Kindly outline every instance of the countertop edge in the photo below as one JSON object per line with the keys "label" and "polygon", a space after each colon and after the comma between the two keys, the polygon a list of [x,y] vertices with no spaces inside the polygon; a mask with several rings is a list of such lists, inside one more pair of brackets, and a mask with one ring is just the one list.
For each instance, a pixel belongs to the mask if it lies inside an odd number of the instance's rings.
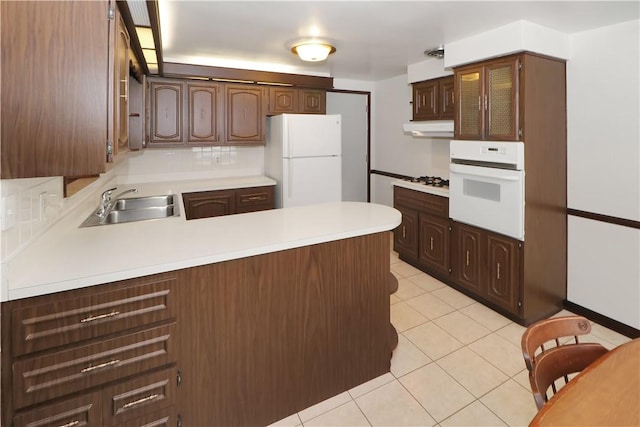
{"label": "countertop edge", "polygon": [[[270,241],[260,238],[256,245],[247,244],[228,251],[220,252],[213,251],[203,256],[193,256],[173,261],[164,261],[132,268],[115,269],[81,277],[71,277],[67,280],[55,280],[51,282],[36,281],[8,287],[3,295],[3,302],[81,288],[144,276],[253,256],[359,236],[392,230],[400,224],[401,216],[398,211],[388,206],[365,203],[343,202],[327,205],[316,205],[311,208],[302,209],[300,215],[295,210],[301,208],[278,209],[241,215],[253,215],[252,221],[283,220],[278,218],[282,214],[286,219],[295,218],[300,220],[301,231],[298,235],[284,227],[287,237]],[[312,219],[304,217],[312,212],[322,212],[324,209],[333,213],[336,220],[346,219],[349,225],[340,224],[335,232],[329,232],[333,223],[323,224],[316,229]],[[352,225],[357,221],[359,213],[364,216],[363,225]],[[246,220],[228,222],[232,224],[249,224]],[[35,255],[42,255],[45,251],[41,250]]]}

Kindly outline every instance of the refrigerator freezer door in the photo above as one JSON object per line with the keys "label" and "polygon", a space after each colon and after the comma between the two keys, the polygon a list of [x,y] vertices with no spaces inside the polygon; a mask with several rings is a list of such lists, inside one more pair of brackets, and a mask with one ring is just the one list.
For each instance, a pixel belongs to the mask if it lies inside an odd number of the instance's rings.
{"label": "refrigerator freezer door", "polygon": [[282,185],[278,186],[281,191],[280,197],[276,196],[277,202],[281,202],[281,206],[275,207],[289,207],[307,205],[318,203],[342,201],[341,190],[342,185],[341,174],[341,157],[337,156],[327,157],[284,159]]}
{"label": "refrigerator freezer door", "polygon": [[310,157],[323,156],[341,156],[341,115],[313,115],[299,114],[295,115],[285,114],[283,117],[283,157],[288,158]]}

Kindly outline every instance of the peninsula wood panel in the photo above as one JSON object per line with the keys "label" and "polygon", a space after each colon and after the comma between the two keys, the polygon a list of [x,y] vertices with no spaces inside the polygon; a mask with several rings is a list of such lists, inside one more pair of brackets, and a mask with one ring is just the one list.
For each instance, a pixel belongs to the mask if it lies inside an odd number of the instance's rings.
{"label": "peninsula wood panel", "polygon": [[1,179],[55,176],[85,176],[105,172],[109,72],[108,68],[109,36],[107,13],[108,1],[75,2],[57,1],[48,2],[2,1],[1,6],[1,113],[2,117],[1,144]]}
{"label": "peninsula wood panel", "polygon": [[178,331],[180,365],[184,383],[178,390],[178,403],[185,425],[266,425],[389,371],[391,352],[389,334],[389,237],[386,232],[283,251],[179,271],[178,295],[180,320]]}

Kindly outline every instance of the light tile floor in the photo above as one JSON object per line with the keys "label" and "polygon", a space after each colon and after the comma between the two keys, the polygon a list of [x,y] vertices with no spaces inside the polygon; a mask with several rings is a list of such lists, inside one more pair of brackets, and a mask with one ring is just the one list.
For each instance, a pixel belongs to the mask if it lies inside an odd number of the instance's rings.
{"label": "light tile floor", "polygon": [[[525,328],[500,315],[399,259],[396,253],[391,252],[391,269],[399,281],[398,291],[390,297],[391,307],[391,321],[399,334],[399,342],[391,361],[391,372],[272,424],[279,426],[526,426],[536,412],[520,347],[520,338]],[[592,333],[580,341],[601,342],[606,348],[612,348],[630,339],[597,324],[592,324]],[[557,315],[570,315],[566,310]]]}

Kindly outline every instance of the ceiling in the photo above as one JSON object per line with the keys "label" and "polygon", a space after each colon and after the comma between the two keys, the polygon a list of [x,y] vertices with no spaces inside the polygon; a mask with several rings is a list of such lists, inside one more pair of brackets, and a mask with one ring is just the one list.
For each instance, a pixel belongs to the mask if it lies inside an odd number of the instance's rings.
{"label": "ceiling", "polygon": [[[426,60],[423,52],[521,19],[552,29],[569,34],[639,18],[640,1],[626,1],[328,1],[200,1],[158,0],[164,61],[193,64],[304,74],[370,81],[382,80],[406,73],[407,65]],[[304,63],[289,51],[292,44],[301,37],[321,37],[329,40],[338,50],[325,61],[320,63]]]}

